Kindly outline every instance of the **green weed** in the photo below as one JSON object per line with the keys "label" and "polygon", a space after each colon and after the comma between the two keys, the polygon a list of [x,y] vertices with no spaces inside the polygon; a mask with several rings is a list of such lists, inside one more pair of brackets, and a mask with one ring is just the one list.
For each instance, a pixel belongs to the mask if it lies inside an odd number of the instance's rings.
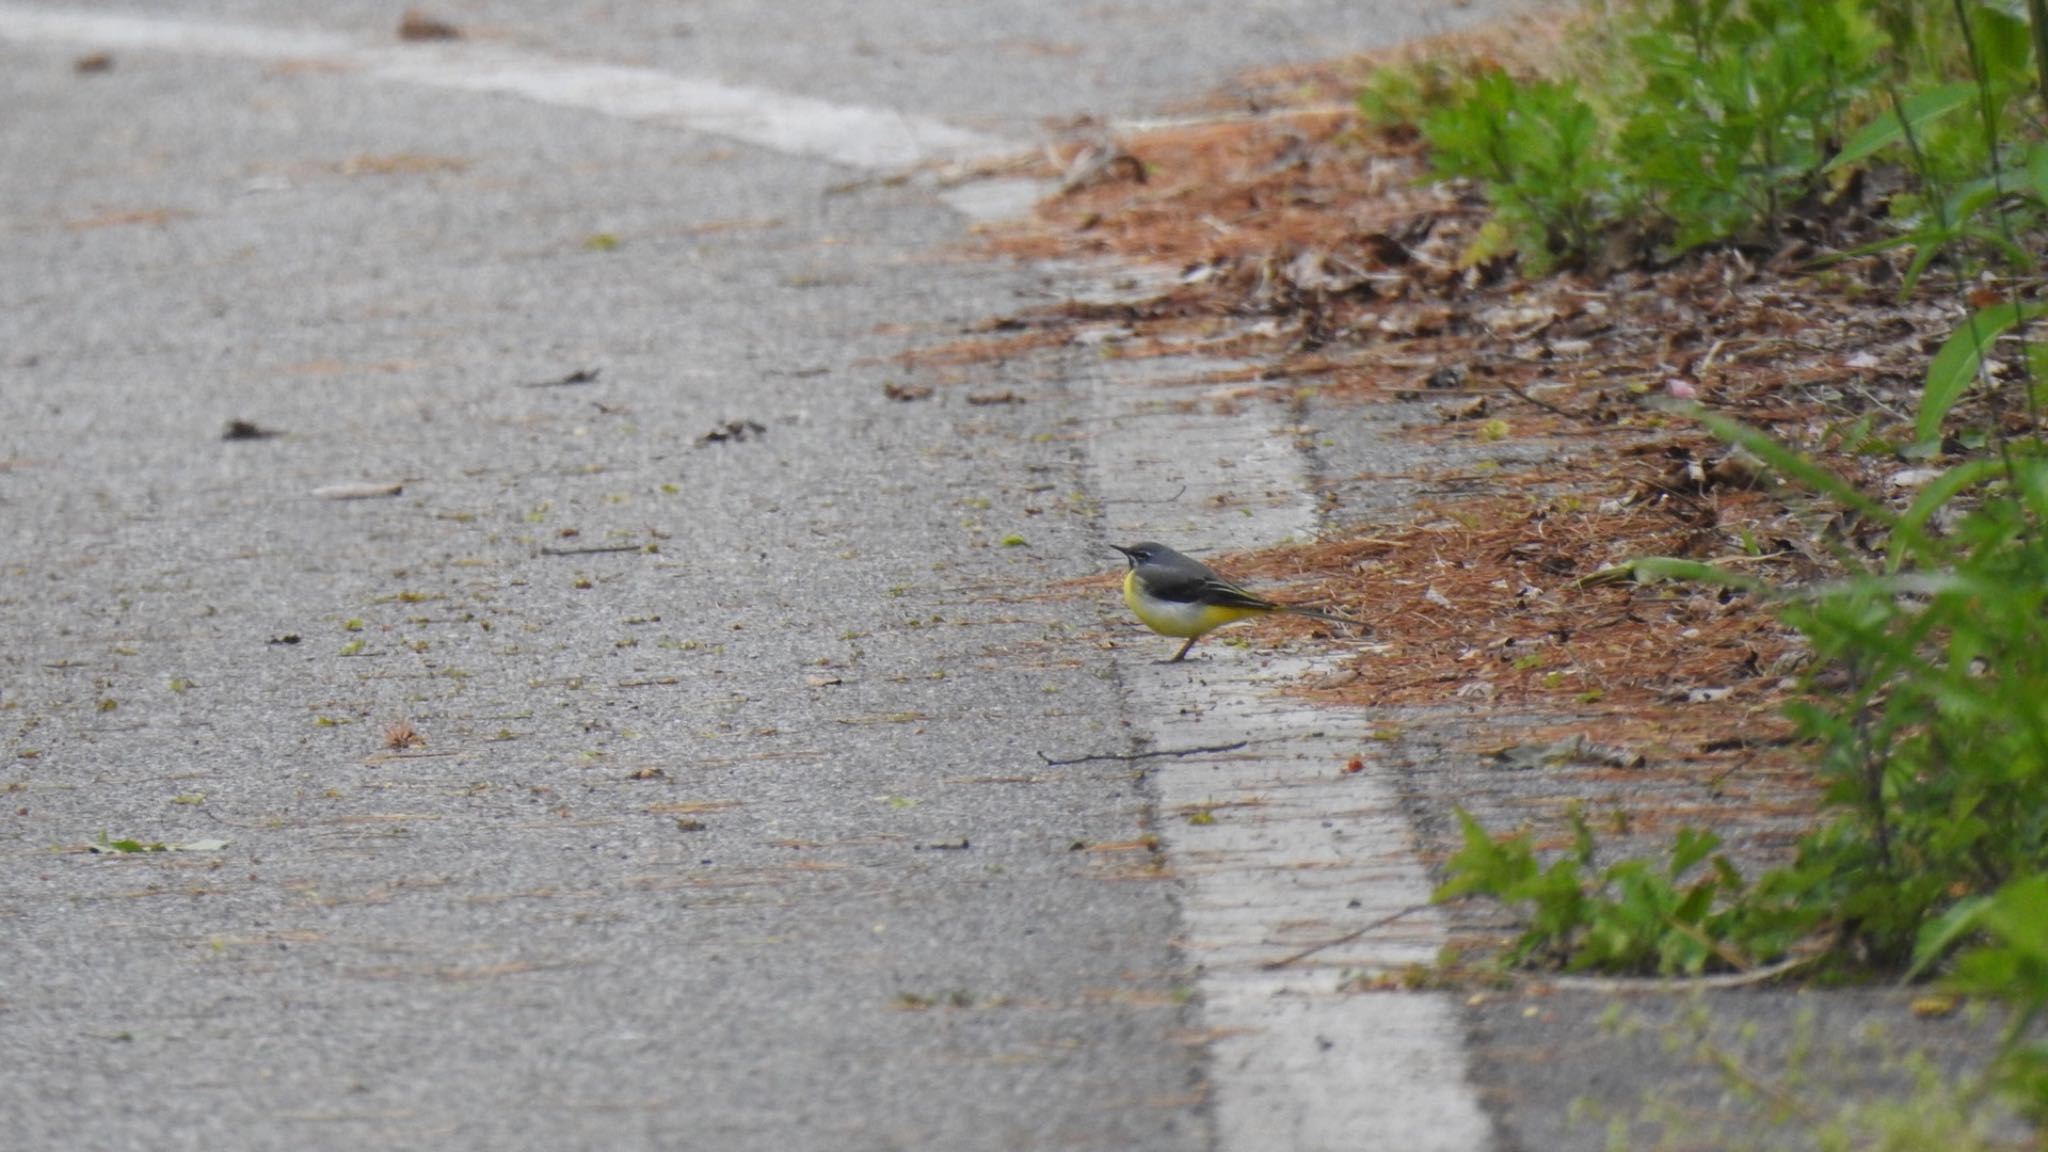
{"label": "green weed", "polygon": [[[1602,863],[1591,830],[1575,811],[1570,848],[1546,862],[1525,833],[1495,837],[1461,811],[1463,843],[1436,898],[1487,895],[1527,911],[1528,926],[1505,958],[1511,963],[1669,975],[1753,968],[1800,949],[1818,953],[1837,971],[1941,973],[1958,989],[2015,1007],[1997,1073],[2037,1120],[2048,1120],[2048,1044],[2026,1036],[2048,1006],[2048,444],[2039,431],[2048,347],[2028,343],[2029,326],[2048,312],[2038,293],[1970,291],[1986,272],[2032,272],[2048,212],[2048,0],[1616,0],[1609,20],[1585,34],[1575,69],[1543,78],[1411,68],[1360,96],[1368,116],[1409,118],[1429,143],[1436,173],[1478,183],[1496,211],[1467,260],[1517,254],[1527,272],[1598,263],[1625,249],[1669,257],[1706,244],[1775,244],[1787,226],[1874,172],[1901,183],[1888,202],[1890,233],[1849,253],[1911,248],[1902,290],[1911,295],[1936,268],[1956,287],[1958,326],[1931,356],[1908,444],[1888,443],[1869,419],[1844,422],[1834,440],[1851,451],[1926,459],[1972,450],[1898,507],[1752,428],[1695,412],[1714,433],[1884,541],[1875,555],[1838,549],[1848,575],[1813,587],[1781,588],[1695,561],[1653,558],[1632,565],[1635,576],[1708,581],[1768,600],[1814,647],[1809,694],[1789,710],[1800,739],[1815,750],[1827,811],[1787,865],[1746,880],[1726,858],[1712,832],[1684,828],[1658,859]],[[1963,413],[1985,426],[1956,428]]]}
{"label": "green weed", "polygon": [[1432,146],[1432,162],[1440,175],[1478,180],[1485,186],[1498,216],[1532,270],[1541,271],[1556,262],[1580,263],[1594,250],[1599,236],[1615,217],[1618,182],[1614,161],[1602,141],[1602,127],[1592,107],[1569,81],[1542,80],[1519,82],[1499,71],[1479,73],[1460,88],[1455,99],[1426,118],[1420,127]]}
{"label": "green weed", "polygon": [[1384,69],[1360,92],[1360,111],[1378,125],[1415,124],[1429,143],[1436,173],[1478,182],[1496,210],[1495,227],[1477,239],[1474,259],[1513,252],[1534,272],[1592,262],[1609,249],[1658,249],[1666,257],[1703,245],[1732,241],[1774,246],[1794,210],[1810,210],[1838,193],[1852,170],[1917,148],[1919,181],[1891,201],[1898,231],[1871,247],[1913,246],[1919,258],[1907,287],[1934,254],[1960,241],[2022,266],[2031,264],[2026,245],[1985,215],[2016,197],[2041,207],[2048,157],[1999,143],[2025,120],[2017,100],[2048,81],[2031,51],[2035,27],[2005,4],[1966,0],[1627,0],[1581,32],[1574,65],[1553,76],[1524,79],[1481,67],[1461,73],[1425,62]]}
{"label": "green weed", "polygon": [[1709,969],[1747,969],[1781,956],[1790,944],[1810,931],[1818,917],[1810,910],[1762,898],[1720,850],[1721,840],[1709,830],[1681,829],[1665,861],[1623,860],[1597,869],[1595,837],[1579,811],[1570,812],[1573,847],[1547,866],[1539,864],[1527,833],[1496,838],[1460,809],[1464,847],[1448,864],[1449,879],[1433,896],[1439,902],[1477,893],[1529,909],[1528,927],[1504,959],[1513,964],[1540,962],[1570,969],[1697,975]]}

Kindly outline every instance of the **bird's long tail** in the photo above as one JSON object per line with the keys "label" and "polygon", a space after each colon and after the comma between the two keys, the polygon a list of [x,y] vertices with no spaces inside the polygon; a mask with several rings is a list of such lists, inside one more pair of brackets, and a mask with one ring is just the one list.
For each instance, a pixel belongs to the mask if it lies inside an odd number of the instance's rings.
{"label": "bird's long tail", "polygon": [[1281,605],[1276,609],[1281,613],[1309,618],[1368,630],[1369,626],[1363,621],[1310,607],[1290,605]]}

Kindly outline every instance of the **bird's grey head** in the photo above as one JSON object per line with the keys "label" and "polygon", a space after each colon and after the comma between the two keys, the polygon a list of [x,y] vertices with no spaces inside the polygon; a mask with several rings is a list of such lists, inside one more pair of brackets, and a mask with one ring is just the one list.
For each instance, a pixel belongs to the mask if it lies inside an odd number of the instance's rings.
{"label": "bird's grey head", "polygon": [[1158,562],[1178,557],[1180,555],[1161,543],[1146,541],[1127,546],[1110,545],[1126,556],[1132,567],[1136,567],[1141,564]]}

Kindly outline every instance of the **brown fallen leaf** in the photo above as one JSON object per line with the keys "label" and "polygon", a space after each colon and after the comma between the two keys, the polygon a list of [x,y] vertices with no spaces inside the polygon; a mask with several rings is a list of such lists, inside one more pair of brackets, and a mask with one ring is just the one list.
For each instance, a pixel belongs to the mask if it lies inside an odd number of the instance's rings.
{"label": "brown fallen leaf", "polygon": [[409,722],[401,721],[387,728],[383,736],[383,743],[386,748],[397,750],[426,746],[425,738]]}
{"label": "brown fallen leaf", "polygon": [[227,423],[221,438],[228,441],[255,440],[274,438],[282,434],[276,430],[265,428],[251,421],[235,419]]}
{"label": "brown fallen leaf", "polygon": [[1104,139],[1084,146],[1065,164],[1059,190],[1062,196],[1070,195],[1081,190],[1103,184],[1124,181],[1140,184],[1147,184],[1148,172],[1145,163],[1114,139]]}
{"label": "brown fallen leaf", "polygon": [[738,443],[763,436],[767,430],[763,424],[752,420],[729,420],[699,437],[696,443],[701,447],[709,444],[730,442]]}
{"label": "brown fallen leaf", "polygon": [[71,231],[81,231],[134,224],[165,224],[190,217],[192,213],[182,209],[160,208],[110,212],[90,217],[72,219],[64,221],[64,227]]}
{"label": "brown fallen leaf", "polygon": [[74,71],[79,74],[96,74],[111,71],[114,63],[114,57],[108,52],[95,52],[77,57],[73,62]]}
{"label": "brown fallen leaf", "polygon": [[1487,396],[1480,395],[1457,404],[1449,405],[1440,410],[1441,418],[1446,422],[1454,422],[1479,418],[1487,416],[1489,408]]}
{"label": "brown fallen leaf", "polygon": [[312,495],[317,498],[331,500],[354,500],[395,497],[403,493],[403,485],[399,483],[367,483],[348,483],[325,486],[313,490]]}
{"label": "brown fallen leaf", "polygon": [[470,161],[461,158],[402,152],[390,154],[361,154],[342,162],[335,168],[340,174],[348,176],[371,175],[395,175],[440,172],[460,172],[467,169]]}
{"label": "brown fallen leaf", "polygon": [[728,809],[739,806],[739,801],[718,799],[714,800],[660,803],[649,805],[646,810],[649,814],[666,814],[675,815],[698,814]]}
{"label": "brown fallen leaf", "polygon": [[1943,993],[1935,993],[1917,997],[1911,1002],[1910,1011],[1916,1017],[1924,1019],[1941,1018],[1954,1014],[1962,1004],[1958,997]]}
{"label": "brown fallen leaf", "polygon": [[882,391],[885,397],[893,401],[912,402],[928,398],[935,392],[931,385],[906,385],[891,381],[884,383]]}

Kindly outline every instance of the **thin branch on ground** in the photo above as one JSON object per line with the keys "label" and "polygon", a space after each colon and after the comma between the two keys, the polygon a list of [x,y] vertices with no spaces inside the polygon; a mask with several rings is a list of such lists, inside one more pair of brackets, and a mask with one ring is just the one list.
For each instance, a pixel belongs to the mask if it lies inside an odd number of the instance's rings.
{"label": "thin branch on ground", "polygon": [[1377,929],[1416,912],[1426,910],[1434,905],[1425,903],[1406,907],[1337,937],[1315,944],[1279,959],[1262,963],[1259,968],[1264,971],[1272,971],[1287,967],[1328,949],[1348,944]]}
{"label": "thin branch on ground", "polygon": [[1567,410],[1535,397],[1518,385],[1505,379],[1495,381],[1502,388],[1523,401],[1561,417],[1575,421],[1580,418]]}
{"label": "thin branch on ground", "polygon": [[1035,753],[1049,766],[1065,766],[1098,761],[1115,761],[1126,762],[1157,758],[1177,757],[1207,753],[1236,751],[1249,746],[1253,741],[1246,740],[1226,744],[1174,749],[1163,749],[1132,753],[1112,754],[1092,754],[1071,758],[1057,759],[1049,757],[1042,751]]}
{"label": "thin branch on ground", "polygon": [[1679,979],[1663,978],[1610,978],[1574,976],[1545,982],[1559,989],[1603,993],[1640,992],[1685,993],[1706,990],[1724,990],[1768,984],[1826,958],[1826,952],[1816,952],[1742,972]]}
{"label": "thin branch on ground", "polygon": [[560,557],[616,553],[637,552],[645,550],[646,545],[632,544],[619,545],[575,547],[569,548],[542,547],[539,551],[542,556]]}

